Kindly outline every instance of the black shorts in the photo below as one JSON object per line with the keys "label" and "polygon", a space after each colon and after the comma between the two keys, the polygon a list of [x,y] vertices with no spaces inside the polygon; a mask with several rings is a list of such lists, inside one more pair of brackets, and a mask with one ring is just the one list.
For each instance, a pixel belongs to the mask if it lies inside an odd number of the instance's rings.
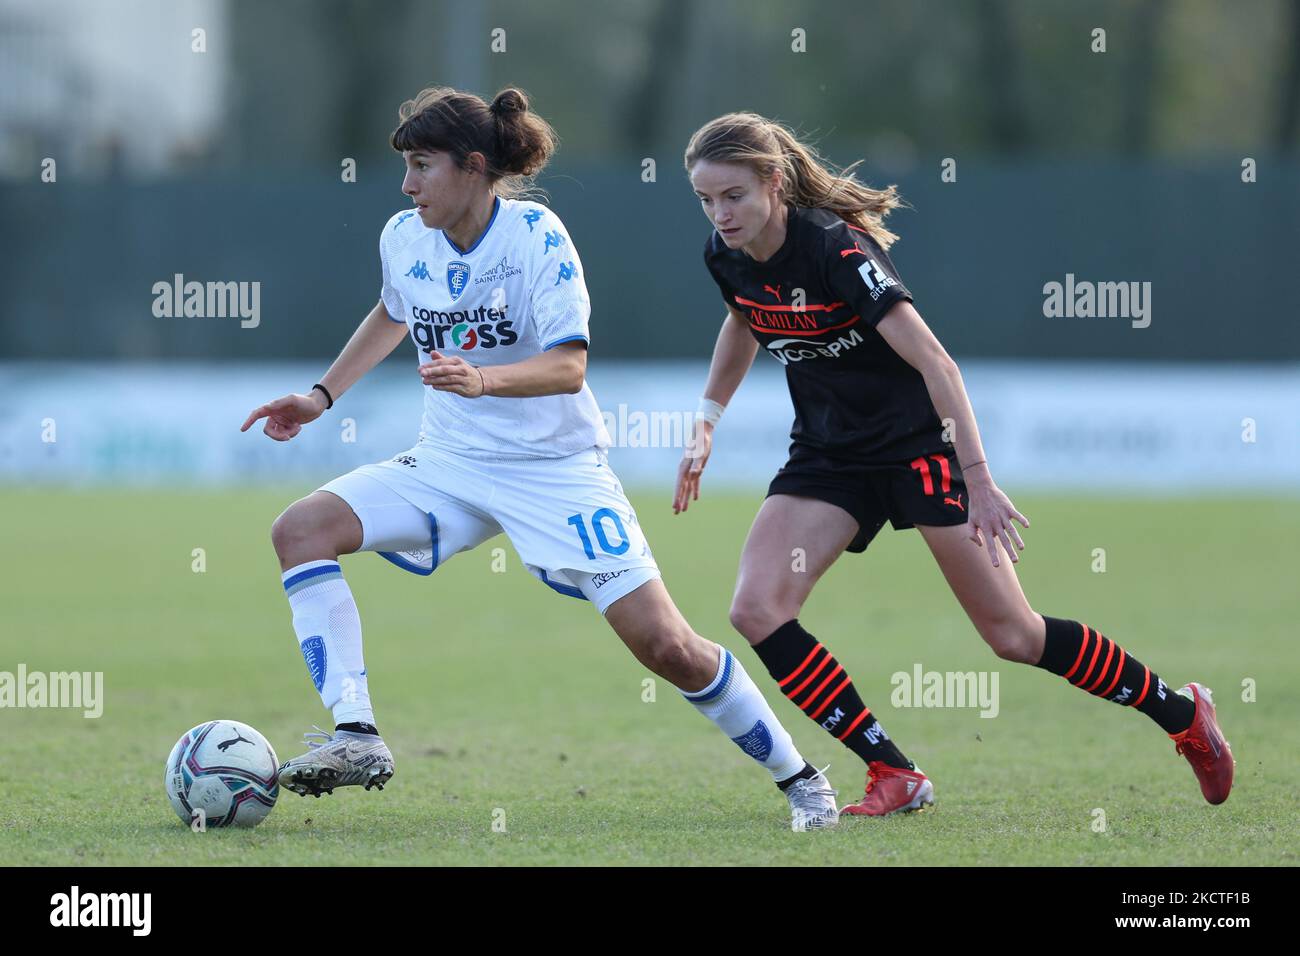
{"label": "black shorts", "polygon": [[767,495],[784,494],[811,498],[831,503],[849,512],[859,524],[859,531],[846,550],[860,554],[888,520],[896,531],[917,526],[952,526],[966,523],[968,498],[962,473],[951,446],[907,461],[884,464],[864,464],[840,458],[819,450],[796,444],[789,460],[772,480]]}

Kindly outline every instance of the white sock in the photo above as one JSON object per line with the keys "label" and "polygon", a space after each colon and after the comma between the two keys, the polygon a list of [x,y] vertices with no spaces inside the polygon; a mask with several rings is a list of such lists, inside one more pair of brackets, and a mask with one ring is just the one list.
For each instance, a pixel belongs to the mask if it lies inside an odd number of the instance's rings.
{"label": "white sock", "polygon": [[304,563],[283,572],[282,580],[293,614],[293,624],[308,670],[325,706],[332,710],[335,724],[354,722],[375,723],[362,653],[362,632],[357,607],[337,561],[317,560]]}
{"label": "white sock", "polygon": [[791,738],[743,667],[726,648],[719,646],[719,668],[714,680],[702,690],[689,693],[682,691],[683,696],[746,753],[768,769],[776,781],[788,780],[805,768],[805,761]]}

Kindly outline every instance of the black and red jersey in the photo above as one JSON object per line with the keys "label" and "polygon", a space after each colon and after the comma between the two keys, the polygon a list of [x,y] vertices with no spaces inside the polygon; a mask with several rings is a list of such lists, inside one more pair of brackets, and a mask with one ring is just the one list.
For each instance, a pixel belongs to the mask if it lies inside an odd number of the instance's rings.
{"label": "black and red jersey", "polygon": [[784,366],[796,415],[791,435],[794,443],[863,462],[894,462],[950,446],[941,440],[941,425],[921,375],[891,348],[874,328],[895,303],[912,299],[888,256],[867,233],[828,210],[790,206],[784,243],[770,259],[759,263],[740,249],[729,249],[715,230],[706,244],[705,262],[725,301],[745,317],[755,338],[767,353]]}

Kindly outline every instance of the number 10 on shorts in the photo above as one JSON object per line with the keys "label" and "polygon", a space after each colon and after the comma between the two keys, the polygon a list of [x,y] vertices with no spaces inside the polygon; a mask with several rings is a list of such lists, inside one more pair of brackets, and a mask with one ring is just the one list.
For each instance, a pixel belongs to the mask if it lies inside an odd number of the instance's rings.
{"label": "number 10 on shorts", "polygon": [[[597,541],[604,552],[611,555],[622,555],[628,550],[630,543],[629,538],[621,521],[617,514],[609,508],[600,508],[592,514],[590,522]],[[596,557],[584,515],[574,514],[567,519],[567,523],[574,526],[580,539],[587,558],[592,560]],[[605,525],[606,520],[610,520],[620,540],[617,545],[611,545]]]}

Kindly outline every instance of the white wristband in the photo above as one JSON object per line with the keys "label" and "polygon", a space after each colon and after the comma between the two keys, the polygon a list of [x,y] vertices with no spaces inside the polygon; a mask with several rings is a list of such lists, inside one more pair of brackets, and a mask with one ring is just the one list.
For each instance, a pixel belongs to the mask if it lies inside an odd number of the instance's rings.
{"label": "white wristband", "polygon": [[695,416],[695,421],[705,421],[712,425],[716,425],[720,419],[725,408],[725,406],[714,401],[701,397]]}

